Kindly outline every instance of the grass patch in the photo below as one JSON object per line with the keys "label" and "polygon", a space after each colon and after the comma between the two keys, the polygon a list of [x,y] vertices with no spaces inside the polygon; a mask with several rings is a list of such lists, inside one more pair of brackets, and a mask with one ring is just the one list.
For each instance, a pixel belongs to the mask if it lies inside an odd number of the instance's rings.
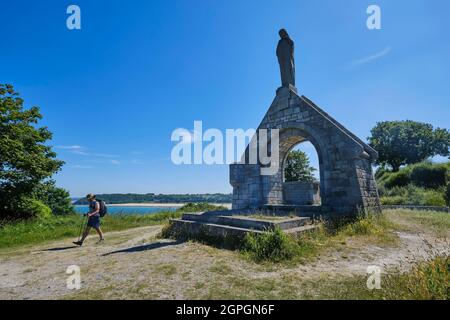
{"label": "grass patch", "polygon": [[[47,218],[12,222],[0,222],[0,249],[40,243],[47,241],[61,239],[71,237],[77,237],[82,220],[82,216],[75,214],[61,216],[51,216]],[[102,230],[105,232],[117,231],[146,226],[165,224],[169,219],[181,217],[182,213],[187,212],[218,210],[222,210],[227,208],[203,203],[197,204],[191,203],[182,207],[175,211],[164,211],[157,213],[143,215],[139,214],[108,215],[102,219]]]}
{"label": "grass patch", "polygon": [[334,279],[330,281],[320,281],[305,284],[305,288],[310,287],[314,295],[309,297],[313,299],[347,299],[354,300],[358,299],[373,300],[448,300],[450,297],[448,286],[450,279],[450,259],[446,256],[438,256],[428,261],[425,261],[414,264],[411,271],[402,273],[396,270],[381,274],[381,289],[369,290],[366,285],[367,281],[367,276],[359,276],[349,277],[342,279]]}
{"label": "grass patch", "polygon": [[[42,242],[70,237],[77,237],[83,218],[79,215],[73,214],[65,216],[52,216],[45,219],[29,220],[4,224],[0,226],[0,248],[13,247],[22,245],[37,244]],[[162,212],[157,214],[145,215],[114,215],[105,217],[102,221],[102,229],[104,232],[117,231],[133,228],[152,225],[157,225],[163,223],[169,219],[177,216],[177,212]]]}
{"label": "grass patch", "polygon": [[277,228],[272,231],[261,234],[249,234],[245,237],[240,251],[244,256],[257,263],[277,263],[302,262],[316,256],[325,243],[329,243],[328,237],[323,226],[319,226],[317,230],[308,232],[295,236],[284,233],[281,229]]}
{"label": "grass patch", "polygon": [[199,212],[218,211],[227,210],[229,209],[223,206],[206,203],[187,203],[187,204],[177,210],[177,212]]}
{"label": "grass patch", "polygon": [[222,281],[216,282],[209,286],[206,293],[195,292],[192,298],[243,300],[264,300],[268,299],[283,300],[401,300],[446,300],[450,298],[448,288],[450,268],[448,257],[438,256],[432,260],[416,263],[411,271],[403,273],[396,271],[381,274],[381,289],[369,290],[367,286],[368,275],[344,276],[335,277],[330,274],[324,274],[316,279],[305,279],[301,275],[291,274],[284,274],[276,278],[269,278],[253,279],[229,275]]}
{"label": "grass patch", "polygon": [[371,238],[372,242],[383,243],[396,243],[397,238],[392,231],[398,227],[384,214],[369,213],[367,214],[360,214],[356,219],[356,220],[350,223],[341,225],[336,229],[336,236],[341,238],[346,237],[355,237],[362,236]]}
{"label": "grass patch", "polygon": [[338,247],[346,244],[346,239],[351,238],[364,238],[365,241],[380,244],[395,244],[398,239],[393,231],[397,226],[383,214],[367,214],[365,215],[360,215],[356,220],[343,222],[344,221],[332,221],[322,222],[317,229],[309,232],[303,233],[297,236],[288,235],[278,228],[272,231],[261,234],[248,234],[245,238],[241,247],[241,251],[243,255],[258,263],[267,263],[304,262],[309,259],[316,257],[321,250],[332,247]]}
{"label": "grass patch", "polygon": [[404,273],[398,272],[385,276],[384,287],[380,293],[382,298],[392,300],[396,299],[401,300],[450,300],[450,294],[449,286],[450,280],[450,257],[440,255],[428,261],[416,263],[410,272]]}
{"label": "grass patch", "polygon": [[217,261],[214,265],[209,268],[209,271],[212,272],[223,275],[225,274],[229,274],[233,271],[230,266],[223,261],[221,260],[222,261]]}
{"label": "grass patch", "polygon": [[247,218],[260,220],[267,221],[280,221],[297,217],[299,217],[295,215],[283,216],[272,215],[262,214],[251,214],[249,215],[236,215],[233,217],[242,218]]}
{"label": "grass patch", "polygon": [[294,238],[286,234],[281,229],[277,228],[275,230],[261,234],[250,233],[246,235],[242,247],[242,252],[256,262],[266,261],[275,262],[280,262],[292,259],[299,254],[299,247]]}
{"label": "grass patch", "polygon": [[161,273],[167,276],[170,276],[176,274],[177,270],[174,264],[164,264],[164,265],[160,265],[155,268],[155,272],[157,273]]}
{"label": "grass patch", "polygon": [[401,218],[411,222],[413,224],[417,224],[421,226],[429,229],[438,236],[447,236],[450,230],[450,214],[445,212],[425,211],[400,209],[396,210],[387,210],[388,215],[393,215]]}
{"label": "grass patch", "polygon": [[320,222],[317,229],[294,236],[287,234],[278,228],[264,233],[248,233],[243,239],[235,236],[228,236],[222,237],[209,234],[207,230],[200,230],[191,234],[185,225],[166,224],[159,236],[165,238],[172,238],[180,240],[191,240],[221,248],[239,250],[243,256],[257,263],[302,263],[316,257],[321,250],[332,247],[341,248],[349,237],[355,237],[364,238],[365,242],[394,245],[399,238],[392,232],[397,226],[384,215],[375,213],[360,216],[352,221],[341,221],[343,220]]}

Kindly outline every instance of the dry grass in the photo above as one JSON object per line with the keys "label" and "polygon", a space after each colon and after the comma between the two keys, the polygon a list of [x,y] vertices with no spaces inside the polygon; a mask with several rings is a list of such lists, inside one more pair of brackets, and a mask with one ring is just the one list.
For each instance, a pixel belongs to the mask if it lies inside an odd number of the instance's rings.
{"label": "dry grass", "polygon": [[[434,216],[425,223],[420,223],[416,212],[387,211],[382,220],[366,221],[362,218],[349,225],[340,227],[331,231],[324,227],[317,233],[294,238],[298,246],[303,246],[301,255],[285,262],[256,262],[237,251],[224,250],[195,242],[187,242],[149,250],[119,253],[105,256],[101,254],[142,244],[141,239],[152,239],[160,231],[161,227],[150,227],[110,234],[106,244],[97,247],[90,242],[80,250],[42,252],[36,255],[24,254],[9,254],[0,260],[0,271],[12,275],[19,274],[24,283],[0,293],[0,298],[101,299],[338,299],[448,299],[448,246],[436,238],[442,232],[440,217]],[[76,292],[68,292],[65,288],[65,266],[77,263],[85,270],[91,270],[83,273],[83,289]],[[370,265],[382,266],[381,290],[369,290],[366,285],[367,279],[366,268]],[[395,242],[385,241],[387,234],[401,234]],[[432,244],[424,245],[423,235]],[[54,247],[64,246],[60,243]]]}

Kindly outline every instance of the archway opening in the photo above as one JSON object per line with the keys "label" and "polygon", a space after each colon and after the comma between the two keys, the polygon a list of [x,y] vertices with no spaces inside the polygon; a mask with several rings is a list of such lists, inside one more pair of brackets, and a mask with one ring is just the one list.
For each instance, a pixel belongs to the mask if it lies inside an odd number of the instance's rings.
{"label": "archway opening", "polygon": [[311,142],[307,140],[302,140],[301,142],[293,144],[287,151],[284,156],[282,170],[283,203],[290,205],[321,205],[320,176],[321,176],[320,167],[320,160],[317,150]]}

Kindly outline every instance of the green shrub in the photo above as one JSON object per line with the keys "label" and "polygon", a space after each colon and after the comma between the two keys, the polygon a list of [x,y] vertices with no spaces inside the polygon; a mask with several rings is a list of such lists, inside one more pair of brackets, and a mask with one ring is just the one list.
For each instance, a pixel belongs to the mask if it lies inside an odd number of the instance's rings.
{"label": "green shrub", "polygon": [[20,203],[17,209],[23,214],[21,215],[27,216],[31,218],[44,219],[51,217],[52,213],[51,209],[43,203],[40,201],[35,199],[25,198]]}
{"label": "green shrub", "polygon": [[444,188],[434,189],[426,189],[415,186],[411,184],[404,187],[395,187],[391,189],[387,190],[381,198],[381,203],[384,205],[409,205],[432,206],[445,206]]}
{"label": "green shrub", "polygon": [[297,255],[299,248],[297,243],[294,238],[286,234],[281,229],[277,228],[275,230],[261,234],[248,233],[244,239],[242,250],[254,260],[259,262],[261,261],[280,262],[292,259]]}
{"label": "green shrub", "polygon": [[391,173],[388,174],[384,184],[386,188],[401,187],[408,185],[410,182],[409,170],[400,170],[400,171]]}
{"label": "green shrub", "polygon": [[392,197],[386,196],[385,197],[381,197],[380,200],[382,205],[405,205],[407,204],[407,200],[405,197],[399,196],[390,196]]}
{"label": "green shrub", "polygon": [[445,206],[446,204],[444,191],[438,190],[425,189],[422,194],[421,196],[421,200],[422,204],[420,205],[429,206]]}
{"label": "green shrub", "polygon": [[54,215],[65,215],[74,213],[74,207],[71,200],[70,195],[67,191],[61,188],[56,187],[54,181],[47,181],[47,182],[40,184],[35,188],[34,193],[35,198],[41,201],[50,208]]}
{"label": "green shrub", "polygon": [[404,187],[410,184],[412,184],[418,187],[429,189],[436,189],[446,185],[450,178],[450,163],[442,164],[435,164],[431,162],[422,162],[417,164],[407,166],[402,168],[397,172],[390,172],[382,168],[378,169],[375,175],[380,191],[381,189],[380,195],[385,195],[385,189],[390,189],[396,187]]}
{"label": "green shrub", "polygon": [[387,190],[385,186],[383,185],[385,184],[378,184],[378,193],[380,197],[382,197],[386,194]]}
{"label": "green shrub", "polygon": [[368,213],[366,214],[360,213],[354,222],[346,224],[342,227],[340,229],[338,233],[348,236],[371,235],[384,235],[391,225],[385,215],[377,213]]}
{"label": "green shrub", "polygon": [[447,206],[450,206],[450,182],[447,184],[445,197]]}
{"label": "green shrub", "polygon": [[376,179],[378,179],[382,178],[385,174],[390,172],[389,170],[384,167],[381,166],[376,169],[378,170],[376,170],[374,175]]}
{"label": "green shrub", "polygon": [[443,164],[434,164],[425,162],[412,166],[410,177],[411,182],[415,185],[419,187],[428,188],[437,188],[446,185],[447,173],[447,165]]}
{"label": "green shrub", "polygon": [[207,203],[187,203],[187,204],[178,209],[177,211],[184,212],[203,212],[223,210],[227,210],[227,208],[223,206],[220,206]]}

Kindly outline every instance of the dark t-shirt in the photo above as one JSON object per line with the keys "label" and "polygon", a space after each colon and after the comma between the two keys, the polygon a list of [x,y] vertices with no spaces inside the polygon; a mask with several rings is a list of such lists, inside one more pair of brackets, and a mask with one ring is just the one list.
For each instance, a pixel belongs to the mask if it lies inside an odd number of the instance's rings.
{"label": "dark t-shirt", "polygon": [[[90,212],[91,213],[96,211],[96,206],[98,203],[97,201],[93,201],[89,204]],[[93,216],[92,217],[96,216],[94,217],[100,217],[100,213],[98,212]]]}

